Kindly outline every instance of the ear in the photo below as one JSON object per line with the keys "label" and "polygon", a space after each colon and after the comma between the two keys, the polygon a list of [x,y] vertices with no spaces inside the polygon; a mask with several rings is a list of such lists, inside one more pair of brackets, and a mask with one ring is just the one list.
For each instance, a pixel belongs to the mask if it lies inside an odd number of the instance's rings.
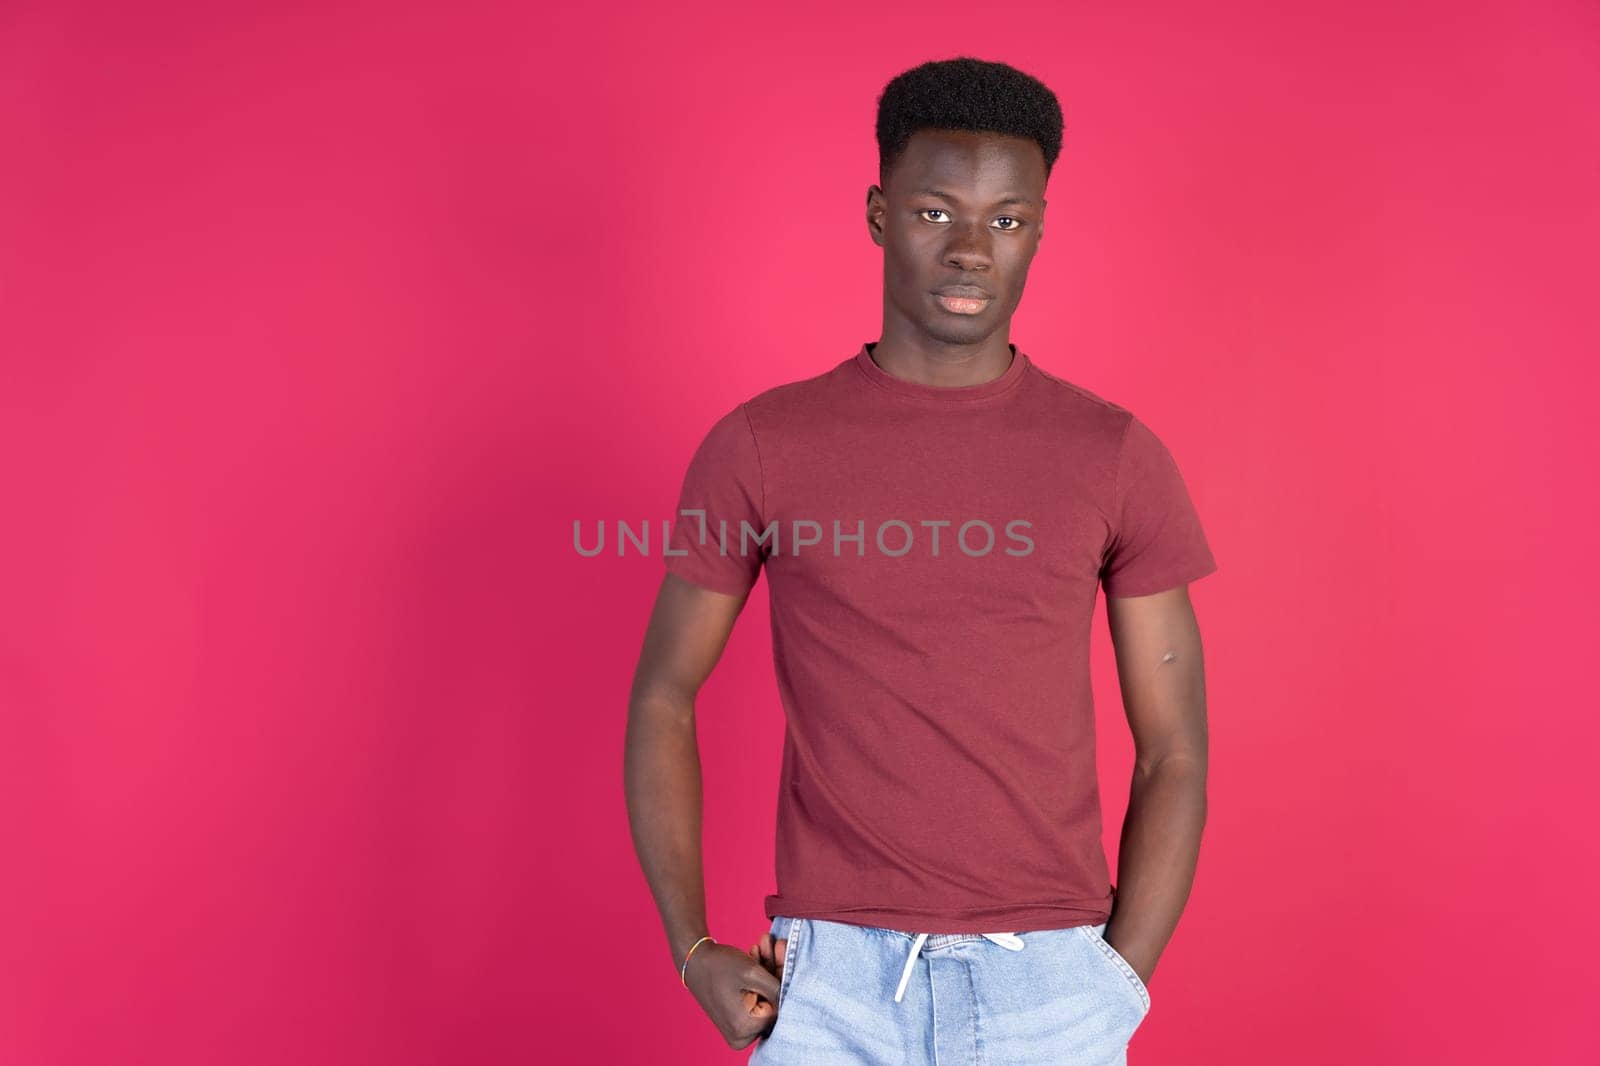
{"label": "ear", "polygon": [[885,194],[879,185],[873,184],[868,187],[866,198],[865,212],[869,235],[873,242],[881,248],[884,244],[884,219],[887,207]]}

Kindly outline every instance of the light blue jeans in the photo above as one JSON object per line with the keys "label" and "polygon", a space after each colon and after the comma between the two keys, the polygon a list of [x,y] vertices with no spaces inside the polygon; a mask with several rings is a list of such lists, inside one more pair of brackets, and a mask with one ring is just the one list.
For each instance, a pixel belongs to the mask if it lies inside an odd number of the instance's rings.
{"label": "light blue jeans", "polygon": [[1126,1066],[1128,1042],[1151,1008],[1148,989],[1128,964],[1103,937],[1105,924],[1013,933],[932,935],[824,920],[777,916],[770,927],[775,937],[788,940],[775,1024],[748,1060],[754,1066],[1083,1066]]}

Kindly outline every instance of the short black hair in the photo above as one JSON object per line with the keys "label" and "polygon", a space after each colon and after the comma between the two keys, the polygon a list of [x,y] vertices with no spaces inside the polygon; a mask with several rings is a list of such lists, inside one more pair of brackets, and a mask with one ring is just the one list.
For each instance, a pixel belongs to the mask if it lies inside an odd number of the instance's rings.
{"label": "short black hair", "polygon": [[876,129],[880,158],[880,183],[899,158],[913,134],[920,129],[963,130],[1033,138],[1043,150],[1047,179],[1062,146],[1063,116],[1057,97],[1043,82],[1007,64],[966,57],[925,62],[892,78],[878,98]]}

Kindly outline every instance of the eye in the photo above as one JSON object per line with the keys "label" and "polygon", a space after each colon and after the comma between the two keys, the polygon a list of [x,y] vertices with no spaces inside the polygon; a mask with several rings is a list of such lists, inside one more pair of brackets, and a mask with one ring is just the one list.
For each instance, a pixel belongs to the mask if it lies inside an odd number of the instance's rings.
{"label": "eye", "polygon": [[1005,220],[1015,224],[1004,228],[1005,231],[1012,231],[1021,228],[1022,224],[1021,220],[1007,216],[1001,216]]}
{"label": "eye", "polygon": [[[945,214],[944,209],[932,208],[927,209],[922,209],[917,213],[924,216],[931,212],[936,212],[940,214]],[[928,220],[932,222],[936,220]]]}

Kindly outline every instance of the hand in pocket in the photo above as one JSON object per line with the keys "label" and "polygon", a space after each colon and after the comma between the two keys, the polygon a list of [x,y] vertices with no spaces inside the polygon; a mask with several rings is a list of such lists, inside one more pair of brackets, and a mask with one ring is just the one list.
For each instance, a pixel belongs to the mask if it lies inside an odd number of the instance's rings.
{"label": "hand in pocket", "polygon": [[[770,973],[777,977],[781,985],[787,950],[787,938],[777,938],[770,930],[750,950],[749,955],[757,961]],[[778,1014],[778,1003],[769,1001],[755,992],[745,992],[745,1007],[752,1016],[770,1020],[765,1032],[770,1032]]]}

